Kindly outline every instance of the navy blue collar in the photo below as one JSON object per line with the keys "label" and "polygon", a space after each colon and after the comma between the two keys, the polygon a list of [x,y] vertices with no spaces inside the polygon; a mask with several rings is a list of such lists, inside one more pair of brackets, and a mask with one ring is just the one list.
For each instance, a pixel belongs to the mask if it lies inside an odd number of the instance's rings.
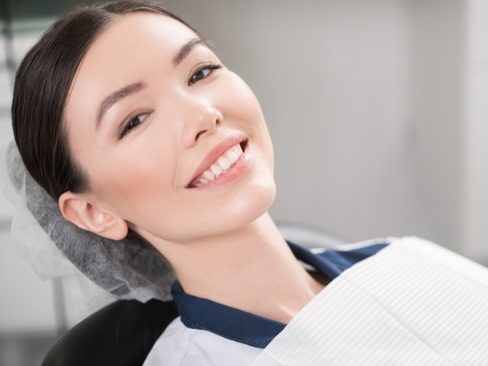
{"label": "navy blue collar", "polygon": [[[194,296],[185,292],[178,281],[175,281],[170,289],[183,323],[190,328],[206,330],[226,338],[255,347],[264,348],[272,341],[274,337],[284,329],[286,324],[203,298]],[[287,241],[290,248],[297,259],[307,264],[330,280],[334,279],[346,269],[358,262],[376,253],[389,244],[385,241],[376,242],[351,250],[336,250],[328,249],[319,253],[314,253],[309,249],[294,243]]]}

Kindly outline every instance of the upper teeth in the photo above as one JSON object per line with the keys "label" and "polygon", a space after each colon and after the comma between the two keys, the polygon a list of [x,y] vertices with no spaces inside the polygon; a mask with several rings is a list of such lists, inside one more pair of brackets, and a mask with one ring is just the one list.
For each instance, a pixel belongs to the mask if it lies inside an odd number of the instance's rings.
{"label": "upper teeth", "polygon": [[207,183],[213,180],[224,172],[228,170],[240,157],[243,153],[242,149],[239,143],[230,148],[225,152],[206,170],[202,173],[197,181],[196,180],[195,186],[199,186]]}

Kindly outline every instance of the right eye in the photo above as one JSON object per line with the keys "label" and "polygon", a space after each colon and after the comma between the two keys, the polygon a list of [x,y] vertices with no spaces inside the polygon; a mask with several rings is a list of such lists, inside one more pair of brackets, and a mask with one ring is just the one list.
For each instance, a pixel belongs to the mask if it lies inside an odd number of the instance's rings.
{"label": "right eye", "polygon": [[217,70],[222,68],[224,66],[221,64],[208,64],[199,68],[190,78],[187,84],[190,86],[203,79],[210,75],[213,71]]}
{"label": "right eye", "polygon": [[122,129],[120,134],[119,135],[119,140],[121,139],[128,133],[142,123],[149,114],[150,113],[141,113],[129,118],[129,120],[125,124]]}

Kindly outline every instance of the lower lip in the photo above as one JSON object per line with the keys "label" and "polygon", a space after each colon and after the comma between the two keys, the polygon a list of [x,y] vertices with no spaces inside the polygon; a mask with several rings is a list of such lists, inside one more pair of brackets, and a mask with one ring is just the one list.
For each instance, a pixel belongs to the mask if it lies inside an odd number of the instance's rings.
{"label": "lower lip", "polygon": [[197,187],[191,189],[208,189],[213,188],[229,183],[236,181],[240,178],[248,171],[252,164],[254,158],[250,147],[250,143],[248,140],[245,149],[243,153],[234,165],[229,169],[221,174],[212,181]]}

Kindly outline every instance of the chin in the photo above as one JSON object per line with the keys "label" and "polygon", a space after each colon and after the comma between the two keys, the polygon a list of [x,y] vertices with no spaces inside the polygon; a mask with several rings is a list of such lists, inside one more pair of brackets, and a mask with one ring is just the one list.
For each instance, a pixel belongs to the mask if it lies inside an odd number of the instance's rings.
{"label": "chin", "polygon": [[276,196],[276,185],[274,180],[271,176],[267,175],[247,183],[243,189],[239,194],[228,198],[215,207],[207,215],[194,215],[188,220],[177,219],[174,223],[166,225],[164,229],[160,227],[156,228],[155,235],[161,239],[169,242],[182,243],[186,243],[229,233],[240,229],[262,217],[270,208]]}
{"label": "chin", "polygon": [[233,205],[232,214],[228,216],[233,219],[236,225],[236,228],[243,225],[254,221],[267,212],[271,206],[276,196],[276,185],[274,179],[254,182],[246,187],[246,194],[241,197]]}

